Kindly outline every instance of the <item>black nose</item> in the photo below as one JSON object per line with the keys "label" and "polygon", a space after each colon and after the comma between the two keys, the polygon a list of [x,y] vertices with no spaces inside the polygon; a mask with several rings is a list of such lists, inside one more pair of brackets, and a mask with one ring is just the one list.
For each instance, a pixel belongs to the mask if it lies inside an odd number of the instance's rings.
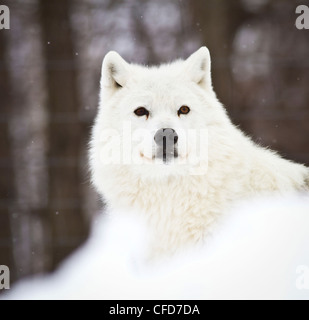
{"label": "black nose", "polygon": [[178,136],[175,130],[170,128],[162,128],[158,130],[155,135],[154,138],[155,141],[158,146],[164,148],[168,148],[168,146],[173,146],[177,143],[178,139]]}

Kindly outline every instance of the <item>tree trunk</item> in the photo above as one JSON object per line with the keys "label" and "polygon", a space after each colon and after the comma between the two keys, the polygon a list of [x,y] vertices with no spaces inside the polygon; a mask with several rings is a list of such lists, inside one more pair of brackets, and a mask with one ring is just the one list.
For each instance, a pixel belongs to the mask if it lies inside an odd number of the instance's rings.
{"label": "tree trunk", "polygon": [[47,105],[49,112],[49,150],[48,154],[49,164],[49,204],[47,213],[52,227],[52,255],[55,266],[86,238],[87,232],[86,220],[82,212],[81,197],[80,155],[82,136],[81,125],[79,121],[79,101],[77,85],[77,74],[73,38],[70,22],[70,14],[71,0],[55,0],[51,1],[39,0],[45,62],[47,87],[48,91],[48,100]]}
{"label": "tree trunk", "polygon": [[12,145],[9,130],[10,113],[12,109],[12,101],[8,65],[5,57],[7,48],[6,44],[5,33],[3,29],[0,33],[0,102],[1,106],[0,111],[0,186],[0,265],[5,265],[9,267],[11,272],[11,280],[14,280],[15,276],[15,272],[13,256],[13,252],[12,237],[10,219],[12,213],[11,208],[14,201],[14,176],[12,156]]}
{"label": "tree trunk", "polygon": [[197,27],[202,34],[201,37],[202,43],[208,47],[211,53],[213,74],[212,72],[214,88],[220,100],[229,107],[232,107],[233,100],[232,89],[232,80],[230,68],[230,59],[234,37],[237,30],[249,16],[249,14],[245,14],[241,2],[232,0],[228,1],[218,0],[198,0],[190,2],[191,9],[192,21]]}

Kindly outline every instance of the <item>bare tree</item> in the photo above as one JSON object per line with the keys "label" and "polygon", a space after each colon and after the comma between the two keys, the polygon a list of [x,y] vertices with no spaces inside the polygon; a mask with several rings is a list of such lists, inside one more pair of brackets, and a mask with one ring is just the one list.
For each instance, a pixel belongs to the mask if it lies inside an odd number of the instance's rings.
{"label": "bare tree", "polygon": [[65,257],[85,239],[88,230],[82,210],[80,166],[81,135],[82,131],[79,116],[80,103],[77,86],[77,80],[76,59],[70,21],[70,9],[72,4],[70,0],[56,0],[52,1],[40,0],[39,4],[42,29],[43,45],[45,58],[46,78],[48,94],[49,126],[49,204],[46,214],[52,228],[52,253],[54,266]]}
{"label": "bare tree", "polygon": [[244,11],[241,1],[206,0],[190,1],[192,20],[196,27],[201,33],[201,37],[202,43],[208,47],[211,51],[213,68],[213,80],[216,91],[221,100],[230,107],[232,103],[232,94],[230,66],[229,63],[231,55],[233,42],[236,31],[244,22],[244,20],[249,18],[249,14]]}
{"label": "bare tree", "polygon": [[0,112],[0,187],[0,265],[7,265],[11,271],[11,278],[15,278],[12,244],[12,237],[10,221],[11,217],[11,209],[14,199],[14,177],[11,144],[9,129],[9,125],[11,101],[11,93],[8,66],[6,59],[6,43],[5,32],[1,30],[0,35],[0,101],[1,105]]}

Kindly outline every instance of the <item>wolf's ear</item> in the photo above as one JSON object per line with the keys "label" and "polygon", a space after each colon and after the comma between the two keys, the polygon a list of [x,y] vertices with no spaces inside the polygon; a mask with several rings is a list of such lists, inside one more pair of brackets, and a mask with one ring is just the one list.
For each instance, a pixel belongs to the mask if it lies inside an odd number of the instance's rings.
{"label": "wolf's ear", "polygon": [[109,51],[111,52],[107,53],[103,61],[102,67],[101,78],[101,88],[107,88],[115,90],[124,86],[125,86],[129,76],[129,65],[118,53],[114,51]]}
{"label": "wolf's ear", "polygon": [[186,73],[191,77],[191,80],[195,82],[201,86],[206,89],[212,89],[211,72],[211,62],[209,50],[204,46],[190,56],[185,62]]}

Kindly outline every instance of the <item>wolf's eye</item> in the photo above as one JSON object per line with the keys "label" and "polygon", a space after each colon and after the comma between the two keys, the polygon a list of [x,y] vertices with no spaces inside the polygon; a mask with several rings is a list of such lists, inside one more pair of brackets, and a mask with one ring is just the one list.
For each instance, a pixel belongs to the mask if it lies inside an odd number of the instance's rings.
{"label": "wolf's eye", "polygon": [[183,107],[182,105],[178,111],[178,117],[180,114],[184,114],[184,115],[189,113],[190,112],[190,108],[189,107],[184,105]]}
{"label": "wolf's eye", "polygon": [[135,114],[140,117],[145,116],[148,118],[149,114],[149,112],[146,108],[142,107],[140,107],[134,111]]}

